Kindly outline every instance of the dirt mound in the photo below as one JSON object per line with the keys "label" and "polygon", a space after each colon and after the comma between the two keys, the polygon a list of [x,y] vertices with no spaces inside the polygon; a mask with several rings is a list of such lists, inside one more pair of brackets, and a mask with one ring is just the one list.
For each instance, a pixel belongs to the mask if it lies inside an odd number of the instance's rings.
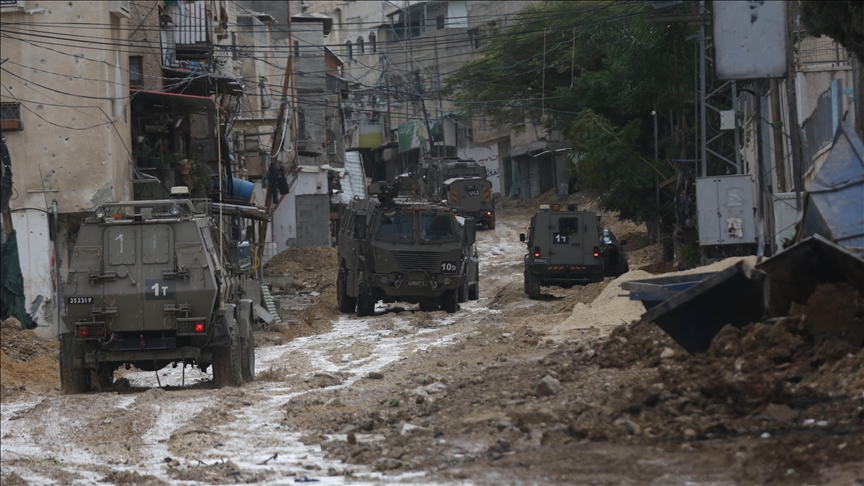
{"label": "dirt mound", "polygon": [[334,284],[338,267],[336,248],[316,246],[317,247],[292,247],[287,249],[274,257],[265,264],[264,268],[266,274],[289,276],[294,279],[295,287],[302,289],[311,288],[319,291],[329,285]]}
{"label": "dirt mound", "polygon": [[0,396],[5,400],[11,393],[24,387],[34,387],[42,390],[46,390],[59,387],[59,347],[56,341],[42,341],[31,331],[22,329],[19,321],[13,317],[0,323]]}

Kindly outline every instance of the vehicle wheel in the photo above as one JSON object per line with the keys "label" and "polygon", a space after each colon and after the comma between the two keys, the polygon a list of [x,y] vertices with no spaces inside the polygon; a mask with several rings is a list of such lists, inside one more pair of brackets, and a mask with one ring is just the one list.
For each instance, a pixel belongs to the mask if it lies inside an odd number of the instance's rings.
{"label": "vehicle wheel", "polygon": [[70,395],[84,393],[90,390],[90,370],[86,368],[80,369],[73,368],[74,360],[74,334],[70,333],[65,333],[60,335],[60,368],[61,388],[64,394]]}
{"label": "vehicle wheel", "polygon": [[357,305],[357,301],[356,297],[350,297],[347,293],[347,269],[344,267],[340,267],[337,278],[337,298],[338,310],[343,313],[351,313],[355,311]]}
{"label": "vehicle wheel", "polygon": [[535,300],[540,298],[540,278],[537,274],[529,273],[527,279],[527,292],[530,299]]}
{"label": "vehicle wheel", "polygon": [[419,303],[419,307],[422,312],[433,312],[438,310],[439,309],[439,305],[437,303],[428,301],[422,301]]}
{"label": "vehicle wheel", "polygon": [[458,303],[463,303],[467,301],[469,292],[469,287],[467,279],[467,275],[463,277],[463,282],[458,289],[457,296]]}
{"label": "vehicle wheel", "polygon": [[243,381],[240,351],[240,343],[235,330],[230,330],[230,340],[228,345],[213,347],[213,361],[212,365],[213,373],[213,378],[216,388],[222,388],[228,386],[236,387],[241,385]]}
{"label": "vehicle wheel", "polygon": [[255,377],[255,347],[254,338],[250,335],[249,337],[240,339],[241,354],[242,376],[243,380],[249,382],[253,381]]}
{"label": "vehicle wheel", "polygon": [[372,294],[372,290],[368,286],[365,275],[361,273],[357,299],[357,316],[362,317],[370,316],[374,315],[375,307],[377,300]]}
{"label": "vehicle wheel", "polygon": [[469,286],[468,293],[468,299],[471,300],[478,300],[479,298],[479,280],[473,285],[475,286]]}
{"label": "vehicle wheel", "polygon": [[494,218],[488,222],[487,226],[489,230],[494,230],[495,228],[495,220]]}
{"label": "vehicle wheel", "polygon": [[459,309],[457,292],[454,290],[447,290],[442,294],[441,299],[441,309],[446,311],[448,313],[455,313]]}
{"label": "vehicle wheel", "polygon": [[113,365],[103,363],[103,364],[97,367],[96,375],[98,387],[101,392],[109,388],[113,385],[114,377],[114,373],[116,369]]}

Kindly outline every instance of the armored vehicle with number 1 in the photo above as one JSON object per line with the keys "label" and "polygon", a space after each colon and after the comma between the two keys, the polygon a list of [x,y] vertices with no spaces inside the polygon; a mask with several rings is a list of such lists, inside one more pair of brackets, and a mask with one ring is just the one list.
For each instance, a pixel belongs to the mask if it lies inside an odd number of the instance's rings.
{"label": "armored vehicle with number 1", "polygon": [[268,221],[268,214],[251,206],[214,203],[207,200],[174,199],[114,203],[102,205],[81,225],[70,263],[65,289],[65,308],[60,336],[61,389],[68,394],[87,392],[95,383],[100,389],[112,383],[114,371],[119,367],[133,365],[140,370],[155,371],[171,364],[194,365],[204,371],[212,365],[215,386],[237,386],[254,377],[254,343],[252,332],[259,318],[269,320],[269,316],[260,304],[261,295],[260,265],[250,243],[239,237],[244,233],[253,234],[252,226],[243,226],[243,221]]}
{"label": "armored vehicle with number 1", "polygon": [[551,207],[544,204],[531,220],[528,234],[520,234],[520,241],[526,243],[528,251],[524,258],[524,289],[531,299],[540,298],[540,286],[557,286],[569,289],[575,285],[603,281],[604,276],[617,276],[629,270],[622,247],[627,240],[619,242],[609,230],[600,226],[600,219],[595,212],[577,211],[574,204],[564,208],[557,204]]}

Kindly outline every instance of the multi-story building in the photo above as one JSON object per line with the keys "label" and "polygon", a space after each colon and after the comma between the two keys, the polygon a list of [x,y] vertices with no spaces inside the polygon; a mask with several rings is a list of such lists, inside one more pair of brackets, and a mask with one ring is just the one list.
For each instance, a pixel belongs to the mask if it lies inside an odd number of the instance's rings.
{"label": "multi-story building", "polygon": [[58,290],[82,218],[87,216],[101,203],[131,198],[131,155],[129,85],[127,47],[130,10],[127,2],[39,2],[28,0],[4,0],[0,6],[0,21],[3,25],[0,107],[2,122],[13,166],[15,194],[11,202],[13,224],[17,236],[27,304],[42,296],[44,300],[36,314],[37,334],[46,337],[56,337],[59,311]]}
{"label": "multi-story building", "polygon": [[456,156],[475,159],[485,165],[494,191],[506,196],[535,197],[549,189],[558,189],[569,180],[569,164],[560,150],[567,145],[556,133],[547,133],[540,120],[526,119],[524,125],[511,127],[489,124],[481,117],[467,117],[452,102],[436,94],[442,79],[476,56],[489,36],[509,25],[523,8],[535,2],[529,1],[417,1],[347,2],[320,0],[308,2],[308,10],[325,14],[334,19],[334,30],[327,39],[328,44],[345,59],[345,77],[352,88],[352,102],[346,106],[348,130],[352,136],[349,150],[358,150],[365,158],[367,172],[376,179],[391,178],[412,168],[422,154]]}
{"label": "multi-story building", "polygon": [[[290,246],[331,245],[330,196],[331,180],[345,175],[345,130],[343,118],[343,100],[348,94],[348,87],[341,75],[343,60],[326,46],[325,40],[333,28],[333,19],[324,15],[303,12],[301,1],[248,0],[237,2],[238,8],[246,15],[266,15],[272,19],[269,35],[269,44],[253,54],[259,60],[266,56],[265,64],[271,67],[271,75],[261,81],[262,117],[273,120],[266,128],[272,133],[283,97],[283,88],[287,86],[284,98],[286,104],[285,129],[281,166],[286,173],[287,194],[277,194],[273,207],[273,218],[269,240],[275,248],[271,251],[279,252]],[[246,135],[247,162],[261,160],[247,150],[260,150],[260,157],[266,160],[271,152],[264,142],[272,143],[272,138],[265,137],[255,140]],[[239,48],[241,59],[248,58],[246,49]],[[264,188],[260,188],[261,198],[266,197]],[[239,125],[247,123],[244,117]]]}

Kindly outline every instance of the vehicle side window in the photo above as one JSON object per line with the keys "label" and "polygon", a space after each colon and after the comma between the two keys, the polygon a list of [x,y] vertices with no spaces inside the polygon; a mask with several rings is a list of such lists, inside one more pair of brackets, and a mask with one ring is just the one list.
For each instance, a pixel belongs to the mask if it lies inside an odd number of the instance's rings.
{"label": "vehicle side window", "polygon": [[564,232],[578,232],[578,218],[574,217],[560,217],[558,223],[559,231]]}

